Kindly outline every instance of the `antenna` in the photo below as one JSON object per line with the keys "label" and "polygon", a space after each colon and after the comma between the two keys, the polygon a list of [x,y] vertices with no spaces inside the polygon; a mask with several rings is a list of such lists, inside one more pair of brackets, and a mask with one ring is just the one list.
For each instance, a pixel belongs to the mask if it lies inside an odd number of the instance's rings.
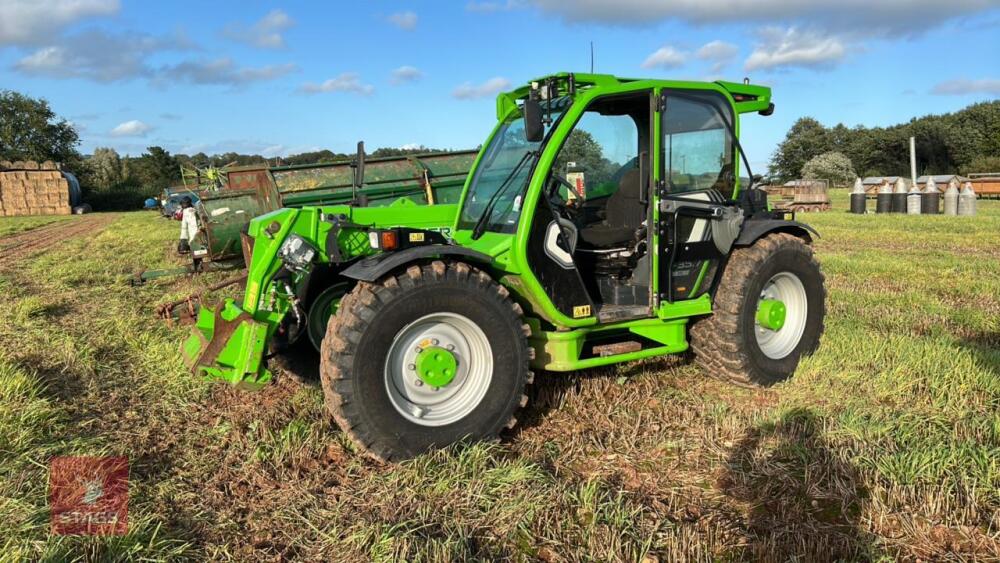
{"label": "antenna", "polygon": [[593,74],[594,72],[594,44],[592,40],[590,43],[590,73]]}

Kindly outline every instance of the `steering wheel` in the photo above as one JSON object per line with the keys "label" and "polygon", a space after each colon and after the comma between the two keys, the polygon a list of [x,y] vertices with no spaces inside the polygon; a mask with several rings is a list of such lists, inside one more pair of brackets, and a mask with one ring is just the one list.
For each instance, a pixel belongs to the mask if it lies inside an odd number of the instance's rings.
{"label": "steering wheel", "polygon": [[557,190],[560,184],[568,189],[570,193],[576,194],[576,186],[571,183],[567,179],[555,172],[551,172],[551,177],[550,188],[548,191],[547,196],[553,205],[561,209],[566,210],[569,215],[576,216],[576,208],[578,204],[573,202],[578,200],[563,200],[559,195]]}

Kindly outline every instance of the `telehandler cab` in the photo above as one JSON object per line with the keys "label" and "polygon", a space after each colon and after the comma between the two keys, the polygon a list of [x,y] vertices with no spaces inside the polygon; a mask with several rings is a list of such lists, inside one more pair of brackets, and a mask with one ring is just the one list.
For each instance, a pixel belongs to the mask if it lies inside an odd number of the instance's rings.
{"label": "telehandler cab", "polygon": [[[536,371],[565,372],[690,350],[707,373],[743,385],[769,385],[792,375],[801,357],[817,348],[825,311],[824,278],[809,246],[816,231],[768,208],[765,193],[749,184],[741,190],[740,167],[752,178],[738,138],[740,114],[773,112],[769,88],[742,83],[623,79],[607,75],[562,73],[538,79],[497,97],[498,123],[476,158],[458,205],[418,205],[404,197],[389,206],[368,207],[362,199],[343,205],[279,210],[254,219],[249,226],[248,278],[242,304],[228,298],[215,309],[202,308],[193,335],[184,343],[183,352],[196,374],[255,389],[272,379],[264,358],[319,330],[322,384],[328,409],[359,447],[386,461],[406,458],[461,440],[491,439],[514,425]],[[358,153],[355,188],[364,184],[363,150]]]}

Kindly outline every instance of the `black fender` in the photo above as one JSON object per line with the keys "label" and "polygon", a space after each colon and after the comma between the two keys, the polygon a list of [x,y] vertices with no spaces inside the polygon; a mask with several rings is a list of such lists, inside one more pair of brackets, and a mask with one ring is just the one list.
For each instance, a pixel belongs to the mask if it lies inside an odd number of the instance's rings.
{"label": "black fender", "polygon": [[771,219],[750,219],[744,222],[740,233],[733,246],[749,246],[762,237],[773,232],[783,232],[797,236],[811,243],[814,237],[819,238],[819,234],[815,229],[804,223],[794,221]]}
{"label": "black fender", "polygon": [[360,281],[373,282],[389,272],[409,263],[426,258],[435,257],[456,256],[465,258],[475,262],[489,264],[492,260],[490,256],[480,252],[460,246],[441,244],[416,246],[393,252],[387,252],[361,259],[342,271],[341,276]]}

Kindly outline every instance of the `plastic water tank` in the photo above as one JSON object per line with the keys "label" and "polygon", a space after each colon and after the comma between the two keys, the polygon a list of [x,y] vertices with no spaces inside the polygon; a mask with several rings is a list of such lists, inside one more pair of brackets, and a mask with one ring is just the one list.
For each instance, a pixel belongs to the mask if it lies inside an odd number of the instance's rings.
{"label": "plastic water tank", "polygon": [[857,178],[854,184],[854,187],[850,195],[850,212],[856,214],[864,214],[866,211],[866,195],[861,178]]}
{"label": "plastic water tank", "polygon": [[957,211],[958,215],[971,216],[976,214],[976,199],[977,197],[973,189],[971,182],[966,182],[959,195]]}
{"label": "plastic water tank", "polygon": [[933,178],[929,177],[925,188],[921,196],[921,214],[940,214],[940,193]]}
{"label": "plastic water tank", "polygon": [[907,189],[905,180],[901,177],[896,180],[891,202],[891,212],[896,213],[907,213],[906,200],[908,191]]}
{"label": "plastic water tank", "polygon": [[907,196],[907,213],[911,215],[919,215],[921,212],[921,204],[922,196],[920,188],[915,183],[911,188],[909,193]]}
{"label": "plastic water tank", "polygon": [[892,188],[886,180],[883,185],[880,187],[876,197],[876,213],[889,213],[892,209]]}
{"label": "plastic water tank", "polygon": [[957,180],[953,178],[950,182],[943,195],[943,213],[946,215],[958,215],[959,191],[959,185]]}

